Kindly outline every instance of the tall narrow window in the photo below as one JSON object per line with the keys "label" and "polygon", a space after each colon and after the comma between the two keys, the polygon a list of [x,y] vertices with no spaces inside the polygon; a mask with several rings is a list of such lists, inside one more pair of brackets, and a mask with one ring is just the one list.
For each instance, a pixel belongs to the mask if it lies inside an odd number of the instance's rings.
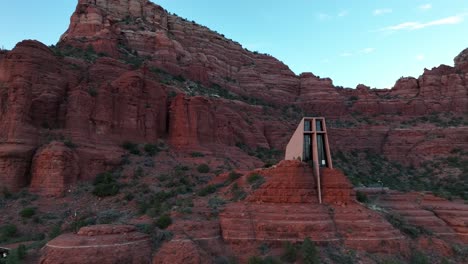
{"label": "tall narrow window", "polygon": [[305,120],[304,123],[304,131],[309,131],[313,130],[311,128],[311,121],[309,120]]}
{"label": "tall narrow window", "polygon": [[317,137],[318,159],[319,165],[321,167],[326,167],[328,166],[327,161],[325,148],[324,139],[324,135],[320,134],[318,134]]}
{"label": "tall narrow window", "polygon": [[319,131],[323,131],[322,125],[322,121],[320,120],[316,120],[316,130]]}
{"label": "tall narrow window", "polygon": [[303,161],[310,161],[312,159],[311,154],[311,135],[304,135],[303,157]]}

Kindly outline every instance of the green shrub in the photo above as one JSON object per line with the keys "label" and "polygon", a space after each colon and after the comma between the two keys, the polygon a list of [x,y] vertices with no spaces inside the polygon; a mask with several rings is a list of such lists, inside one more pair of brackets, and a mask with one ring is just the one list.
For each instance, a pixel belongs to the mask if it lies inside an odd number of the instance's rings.
{"label": "green shrub", "polygon": [[413,251],[410,262],[412,264],[426,264],[430,263],[428,257],[423,253],[416,250],[413,250]]}
{"label": "green shrub", "polygon": [[93,184],[94,185],[93,194],[99,197],[113,196],[117,194],[118,194],[120,187],[111,172],[106,172],[98,175],[95,180]]}
{"label": "green shrub", "polygon": [[306,238],[303,243],[301,247],[302,258],[304,264],[319,264],[320,260],[317,249],[313,243],[310,239],[311,238]]}
{"label": "green shrub", "polygon": [[258,256],[253,256],[249,258],[247,263],[250,264],[262,264],[264,263],[262,258]]}
{"label": "green shrub", "polygon": [[226,203],[224,200],[216,196],[214,197],[209,199],[208,204],[208,205],[211,209],[216,211]]}
{"label": "green shrub", "polygon": [[81,227],[89,226],[94,225],[96,224],[95,219],[92,217],[81,217],[83,218],[75,219],[70,225],[70,229],[74,232],[78,232]]}
{"label": "green shrub", "polygon": [[229,173],[229,179],[230,181],[234,181],[238,179],[243,175],[239,173],[237,173],[234,171],[233,171]]}
{"label": "green shrub", "polygon": [[259,174],[255,173],[250,175],[249,175],[247,179],[247,182],[250,184],[252,184],[263,179],[263,177]]}
{"label": "green shrub", "polygon": [[358,191],[356,193],[356,198],[359,202],[363,203],[367,203],[369,201],[367,196],[366,193],[365,193]]}
{"label": "green shrub", "polygon": [[22,260],[25,259],[27,253],[27,249],[26,246],[21,244],[18,248],[11,250],[8,256],[4,259],[1,259],[0,257],[0,263],[11,264],[17,264],[22,263]]}
{"label": "green shrub", "polygon": [[96,97],[98,94],[97,90],[93,87],[89,87],[91,88],[88,88],[88,94],[92,97]]}
{"label": "green shrub", "polygon": [[165,229],[172,224],[172,220],[170,216],[168,215],[163,215],[159,217],[159,218],[156,222],[156,226],[160,228],[161,229]]}
{"label": "green shrub", "polygon": [[18,246],[17,251],[17,255],[19,260],[23,260],[26,256],[27,252],[27,249],[25,245],[22,244]]}
{"label": "green shrub", "polygon": [[139,178],[143,176],[144,174],[143,168],[139,166],[138,166],[136,170],[134,172],[134,176],[135,178]]}
{"label": "green shrub", "polygon": [[160,151],[158,147],[156,146],[158,145],[152,144],[145,144],[144,147],[144,151],[150,156],[154,156]]}
{"label": "green shrub", "polygon": [[122,144],[122,148],[123,148],[130,152],[131,154],[136,155],[141,155],[141,153],[139,149],[138,144],[133,143],[128,141],[127,141]]}
{"label": "green shrub", "polygon": [[297,258],[297,248],[290,242],[285,242],[283,245],[283,253],[281,257],[282,260],[288,262],[295,262]]}
{"label": "green shrub", "polygon": [[210,171],[210,167],[206,164],[201,164],[197,167],[197,171],[200,173],[209,173]]}
{"label": "green shrub", "polygon": [[215,185],[209,185],[205,187],[198,191],[198,195],[201,196],[206,196],[208,195],[216,192],[217,188]]}
{"label": "green shrub", "polygon": [[17,231],[18,233],[17,227],[13,224],[6,224],[8,225],[1,226],[0,229],[0,243],[7,241],[12,238],[18,235]]}
{"label": "green shrub", "polygon": [[24,218],[30,218],[36,214],[36,208],[32,207],[27,207],[29,208],[24,208],[24,209],[20,211],[20,216]]}
{"label": "green shrub", "polygon": [[61,227],[58,225],[54,225],[48,235],[49,240],[53,239],[60,235],[61,233]]}
{"label": "green shrub", "polygon": [[66,147],[73,149],[77,147],[77,145],[73,143],[70,139],[65,139],[63,142]]}
{"label": "green shrub", "polygon": [[191,155],[191,157],[204,157],[205,155],[203,153],[197,152],[192,152]]}
{"label": "green shrub", "polygon": [[7,189],[9,188],[4,187],[3,188],[2,192],[3,198],[8,199],[12,198],[13,196],[13,194]]}
{"label": "green shrub", "polygon": [[423,229],[422,228],[411,225],[406,221],[404,220],[402,216],[396,213],[388,213],[390,214],[386,214],[386,217],[387,221],[391,223],[394,227],[398,229],[412,238],[416,238],[420,236],[422,234],[428,232]]}

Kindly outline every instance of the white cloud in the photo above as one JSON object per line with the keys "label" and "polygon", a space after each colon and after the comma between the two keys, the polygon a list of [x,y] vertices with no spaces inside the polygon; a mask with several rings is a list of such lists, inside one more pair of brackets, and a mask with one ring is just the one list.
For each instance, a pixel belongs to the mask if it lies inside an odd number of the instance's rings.
{"label": "white cloud", "polygon": [[341,53],[340,56],[343,57],[348,57],[353,56],[353,54],[349,52],[343,52],[345,53]]}
{"label": "white cloud", "polygon": [[343,17],[348,15],[349,13],[350,12],[346,10],[342,10],[344,11],[340,11],[338,14],[338,17]]}
{"label": "white cloud", "polygon": [[444,18],[427,22],[426,23],[416,22],[406,22],[391,26],[380,29],[380,31],[387,31],[408,30],[413,30],[422,29],[428,27],[440,25],[449,25],[458,24],[464,21],[465,14],[461,14],[463,15],[457,15]]}
{"label": "white cloud", "polygon": [[428,10],[432,8],[432,4],[428,3],[429,4],[424,4],[419,6],[419,9],[424,10]]}
{"label": "white cloud", "polygon": [[388,8],[384,8],[380,9],[377,9],[373,11],[373,15],[377,16],[380,15],[386,14],[388,13],[392,13],[393,11],[392,9]]}
{"label": "white cloud", "polygon": [[421,61],[425,59],[425,56],[422,54],[420,54],[416,56],[416,60]]}
{"label": "white cloud", "polygon": [[368,54],[373,52],[377,49],[373,48],[366,48],[359,51],[361,53]]}
{"label": "white cloud", "polygon": [[317,17],[319,20],[323,20],[322,21],[331,19],[331,16],[327,14],[323,13],[321,13],[317,15]]}

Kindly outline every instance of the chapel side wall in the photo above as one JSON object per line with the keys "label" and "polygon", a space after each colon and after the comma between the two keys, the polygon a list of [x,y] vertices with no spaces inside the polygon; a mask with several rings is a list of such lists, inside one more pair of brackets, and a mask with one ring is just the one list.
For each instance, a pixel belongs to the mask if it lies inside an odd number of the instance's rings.
{"label": "chapel side wall", "polygon": [[301,161],[303,157],[303,151],[304,129],[304,119],[305,121],[304,117],[299,124],[296,130],[287,145],[285,155],[285,160],[293,160],[299,158],[300,158]]}

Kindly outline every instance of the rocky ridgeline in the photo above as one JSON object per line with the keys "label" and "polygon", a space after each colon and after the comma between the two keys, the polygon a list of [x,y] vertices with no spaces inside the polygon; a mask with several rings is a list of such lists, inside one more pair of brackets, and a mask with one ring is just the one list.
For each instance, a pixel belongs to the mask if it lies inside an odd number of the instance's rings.
{"label": "rocky ridgeline", "polygon": [[[321,114],[330,119],[378,120],[377,125],[373,123],[331,130],[332,145],[337,149],[347,150],[368,148],[401,162],[418,164],[422,160],[429,160],[438,155],[445,155],[455,148],[467,149],[466,126],[444,127],[434,130],[433,125],[412,129],[396,129],[392,123],[435,112],[463,115],[468,111],[468,99],[465,81],[467,70],[464,52],[457,57],[455,67],[443,66],[426,71],[418,78],[401,78],[392,90],[377,90],[361,85],[354,90],[334,87],[331,79],[323,78],[307,73],[296,76],[284,64],[272,57],[245,50],[242,46],[205,27],[170,14],[162,8],[146,0],[118,1],[102,1],[80,0],[72,17],[70,27],[63,35],[57,48],[51,49],[35,41],[22,41],[11,51],[2,53],[0,57],[0,135],[0,166],[3,170],[2,185],[14,191],[28,185],[36,176],[28,177],[28,172],[36,173],[36,169],[32,169],[32,161],[39,159],[37,149],[52,141],[71,141],[76,145],[74,163],[78,163],[79,171],[72,172],[74,179],[91,179],[98,173],[114,167],[118,163],[122,152],[117,146],[124,141],[152,142],[164,138],[176,147],[217,148],[241,143],[252,148],[258,147],[283,149],[296,123],[304,113]],[[205,97],[172,96],[178,93],[190,94],[194,90]],[[393,121],[379,120],[380,116],[393,116]],[[168,76],[182,81],[167,81]],[[360,113],[359,118],[349,113]]]}

